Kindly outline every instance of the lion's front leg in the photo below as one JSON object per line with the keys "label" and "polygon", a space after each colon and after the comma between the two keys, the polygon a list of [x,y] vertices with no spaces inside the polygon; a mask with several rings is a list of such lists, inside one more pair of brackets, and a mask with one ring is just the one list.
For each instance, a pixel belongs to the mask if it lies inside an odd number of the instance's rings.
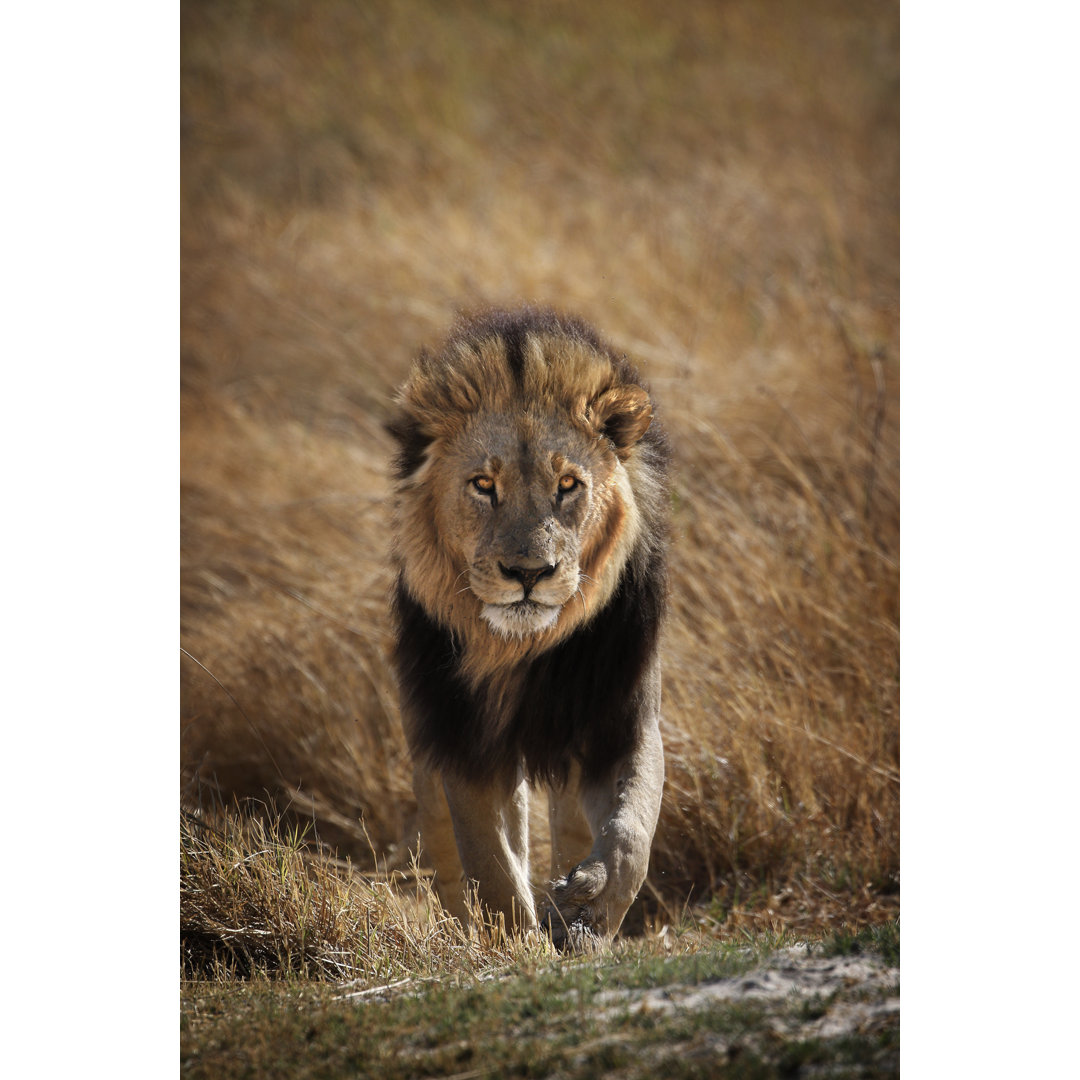
{"label": "lion's front leg", "polygon": [[507,928],[531,929],[537,924],[528,867],[528,785],[524,778],[517,778],[515,782],[475,784],[446,775],[443,784],[465,883],[476,887],[479,901],[491,914],[504,914]]}
{"label": "lion's front leg", "polygon": [[[664,776],[663,751],[659,728],[658,710],[651,710],[642,723],[641,737],[635,750],[605,776],[593,782],[580,781],[581,808],[593,834],[593,846],[586,857],[550,886],[549,905],[541,916],[557,946],[582,949],[597,939],[609,939],[618,931],[629,908],[645,880],[652,841],[660,811]],[[566,846],[553,834],[553,850]],[[568,824],[575,819],[572,811],[563,815]],[[573,790],[565,790],[562,797],[573,797]],[[553,812],[553,827],[560,816]]]}

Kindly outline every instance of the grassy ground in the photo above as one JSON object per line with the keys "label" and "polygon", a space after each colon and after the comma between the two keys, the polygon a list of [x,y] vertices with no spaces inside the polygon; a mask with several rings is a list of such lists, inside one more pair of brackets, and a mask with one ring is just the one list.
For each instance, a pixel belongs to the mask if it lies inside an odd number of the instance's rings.
{"label": "grassy ground", "polygon": [[827,942],[803,961],[821,972],[836,963],[825,958],[842,950],[862,950],[874,976],[860,981],[846,974],[817,992],[758,992],[786,959],[791,972],[790,951],[733,945],[687,946],[659,956],[655,946],[623,946],[601,959],[556,960],[546,956],[515,964],[512,976],[504,970],[435,979],[400,979],[383,990],[351,984],[253,981],[237,989],[214,982],[186,983],[182,996],[181,1054],[183,1075],[201,1077],[488,1076],[641,1077],[747,1077],[812,1075],[817,1067],[831,1076],[894,1077],[899,1069],[898,973],[874,952],[896,958],[898,933]]}
{"label": "grassy ground", "polygon": [[541,938],[511,936],[492,926],[467,931],[440,910],[423,874],[364,877],[332,855],[319,854],[297,833],[282,840],[282,822],[267,824],[254,816],[184,816],[181,833],[181,1065],[184,1076],[228,1077],[465,1076],[711,1076],[779,1076],[826,1066],[832,1075],[895,1076],[899,1050],[899,924],[895,922],[827,935],[807,948],[789,935],[763,932],[727,934],[703,912],[689,913],[591,956],[563,957]]}
{"label": "grassy ground", "polygon": [[[895,920],[899,869],[899,451],[898,12],[895,4],[747,0],[523,5],[504,0],[446,5],[426,0],[182,4],[182,802],[203,824],[185,826],[182,916],[190,975],[226,979],[266,956],[234,939],[261,940],[299,976],[335,979],[356,912],[388,931],[362,977],[374,983],[394,970],[449,972],[477,947],[438,922],[422,897],[408,910],[414,808],[387,654],[387,418],[391,396],[419,345],[436,343],[461,308],[531,299],[579,312],[643,365],[676,446],[672,615],[664,641],[667,786],[649,879],[634,926],[655,936],[687,913],[716,940],[747,930],[815,934]],[[233,799],[282,828],[260,839],[208,810]],[[214,908],[208,899],[249,888],[234,864],[267,874],[249,908]],[[316,860],[280,837],[297,828],[351,866]],[[294,907],[275,923],[279,895]]]}

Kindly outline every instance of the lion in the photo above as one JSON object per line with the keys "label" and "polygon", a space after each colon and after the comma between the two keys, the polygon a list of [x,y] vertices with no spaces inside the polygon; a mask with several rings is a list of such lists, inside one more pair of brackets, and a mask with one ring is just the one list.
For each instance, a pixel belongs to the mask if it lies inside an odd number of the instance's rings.
{"label": "lion", "polygon": [[[647,388],[632,365],[583,321],[547,309],[494,310],[459,321],[438,353],[422,351],[398,396],[396,417],[388,425],[399,446],[395,464],[395,663],[405,732],[413,764],[421,843],[433,867],[436,892],[445,908],[467,922],[471,888],[485,911],[517,929],[547,932],[558,947],[577,949],[614,937],[646,876],[664,783],[659,636],[665,608],[669,445]],[[536,900],[530,881],[527,812],[529,787],[547,787],[551,833],[551,883]]]}

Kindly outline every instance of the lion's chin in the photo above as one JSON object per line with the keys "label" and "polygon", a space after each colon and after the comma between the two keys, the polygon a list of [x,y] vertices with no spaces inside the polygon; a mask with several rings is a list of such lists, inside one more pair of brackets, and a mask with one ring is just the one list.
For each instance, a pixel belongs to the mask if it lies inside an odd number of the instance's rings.
{"label": "lion's chin", "polygon": [[554,626],[558,620],[560,608],[527,600],[523,600],[508,604],[485,604],[482,610],[482,615],[494,632],[504,637],[521,637],[542,632]]}

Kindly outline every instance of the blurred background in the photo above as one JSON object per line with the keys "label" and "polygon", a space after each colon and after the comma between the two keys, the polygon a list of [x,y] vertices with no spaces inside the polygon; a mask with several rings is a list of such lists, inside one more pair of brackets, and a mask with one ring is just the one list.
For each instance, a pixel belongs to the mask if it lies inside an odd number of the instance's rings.
{"label": "blurred background", "polygon": [[394,391],[421,345],[435,346],[459,312],[488,304],[548,303],[582,316],[641,367],[674,443],[672,610],[664,641],[664,733],[669,775],[643,906],[678,912],[688,903],[723,927],[812,928],[896,917],[899,878],[899,4],[771,0],[596,0],[592,3],[404,0],[290,2],[185,0],[181,9],[182,198],[181,801],[189,809],[235,800],[311,823],[319,840],[358,865],[403,865],[415,836],[414,807],[388,654],[388,419]]}

